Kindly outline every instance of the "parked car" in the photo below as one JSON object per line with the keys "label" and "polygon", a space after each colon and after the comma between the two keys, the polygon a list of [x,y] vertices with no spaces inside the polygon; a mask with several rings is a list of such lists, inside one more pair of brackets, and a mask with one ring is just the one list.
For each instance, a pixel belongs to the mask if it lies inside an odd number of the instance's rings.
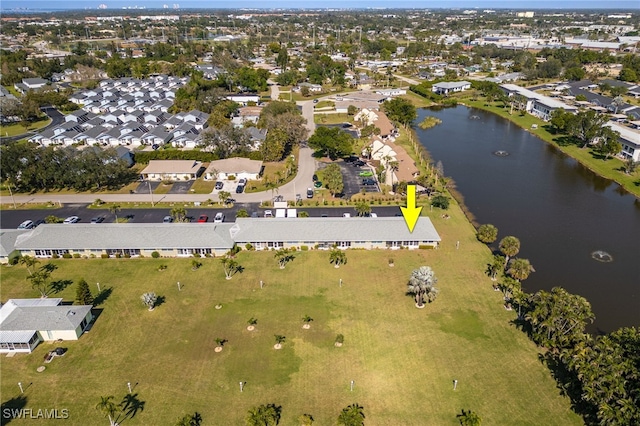
{"label": "parked car", "polygon": [[77,216],[69,216],[71,217],[67,217],[63,222],[63,224],[71,224],[79,222],[80,218]]}
{"label": "parked car", "polygon": [[225,217],[223,213],[221,212],[217,212],[214,218],[214,223],[221,223],[223,222]]}
{"label": "parked car", "polygon": [[219,181],[215,183],[215,190],[222,190],[224,186],[224,183],[220,181]]}
{"label": "parked car", "polygon": [[313,198],[314,194],[314,192],[313,188],[309,187],[307,190],[306,197],[309,199]]}
{"label": "parked car", "polygon": [[312,178],[313,182],[314,182],[318,181],[318,177],[317,174],[314,174]]}
{"label": "parked car", "polygon": [[198,223],[204,223],[208,221],[208,216],[203,214],[204,215],[200,215],[197,220]]}
{"label": "parked car", "polygon": [[36,220],[33,225],[34,228],[42,224],[46,223],[44,219],[38,219],[40,220]]}
{"label": "parked car", "polygon": [[321,181],[317,181],[314,183],[314,187],[317,188],[321,188],[323,184]]}
{"label": "parked car", "polygon": [[244,185],[242,186],[246,185],[247,181],[245,178],[242,178],[238,180],[238,185]]}
{"label": "parked car", "polygon": [[315,104],[318,103],[318,99],[313,99],[313,103]]}
{"label": "parked car", "polygon": [[91,223],[94,224],[101,223],[105,220],[104,216],[96,216],[98,217],[94,217],[91,219]]}
{"label": "parked car", "polygon": [[25,220],[19,225],[17,229],[32,229],[34,226],[34,222],[30,220]]}
{"label": "parked car", "polygon": [[236,202],[236,199],[232,198],[229,198],[225,199],[224,203],[227,204],[232,204]]}
{"label": "parked car", "polygon": [[349,213],[343,213],[343,217],[346,218],[352,217],[351,216],[351,214]]}
{"label": "parked car", "polygon": [[375,218],[379,217],[377,215],[377,213],[372,212],[371,214],[370,212],[370,217]]}
{"label": "parked car", "polygon": [[165,216],[163,219],[163,223],[172,223],[174,220],[172,216]]}
{"label": "parked car", "polygon": [[362,180],[362,184],[368,186],[377,184],[376,183],[376,181],[374,179],[370,178],[366,178]]}
{"label": "parked car", "polygon": [[264,215],[265,218],[269,218],[273,217],[272,211],[270,210],[265,210]]}
{"label": "parked car", "polygon": [[364,161],[358,160],[354,162],[353,161],[353,166],[356,167],[360,167],[365,166],[366,163]]}
{"label": "parked car", "polygon": [[235,192],[238,193],[242,193],[244,190],[244,185],[238,185],[236,188]]}

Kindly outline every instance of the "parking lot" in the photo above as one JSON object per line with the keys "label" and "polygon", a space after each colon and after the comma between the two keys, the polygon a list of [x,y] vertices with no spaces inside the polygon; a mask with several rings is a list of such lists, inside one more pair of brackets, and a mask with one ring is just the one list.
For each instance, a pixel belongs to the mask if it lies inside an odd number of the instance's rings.
{"label": "parking lot", "polygon": [[158,188],[161,183],[162,182],[156,181],[141,181],[137,187],[134,191],[136,193],[149,193],[150,189],[152,192],[154,191]]}
{"label": "parking lot", "polygon": [[192,180],[188,181],[183,181],[175,182],[172,186],[170,190],[167,192],[170,194],[183,194],[188,193],[189,190],[194,182],[195,181]]}
{"label": "parking lot", "polygon": [[[355,163],[339,162],[338,165],[340,166],[343,177],[344,187],[343,191],[346,198],[349,198],[353,195],[363,191],[368,192],[379,192],[379,186],[375,177],[375,173],[373,169],[367,165],[363,166],[356,166]],[[370,179],[376,181],[369,185],[363,184],[363,180]],[[373,176],[360,176],[361,172],[371,172]]]}

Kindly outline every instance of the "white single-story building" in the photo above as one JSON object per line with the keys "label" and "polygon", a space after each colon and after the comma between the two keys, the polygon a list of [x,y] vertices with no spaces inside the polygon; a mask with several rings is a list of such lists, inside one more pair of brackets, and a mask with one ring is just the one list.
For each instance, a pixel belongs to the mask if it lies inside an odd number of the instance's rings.
{"label": "white single-story building", "polygon": [[193,160],[150,160],[148,165],[141,173],[144,179],[149,180],[154,180],[158,181],[163,180],[193,180],[200,176],[204,170],[203,169],[202,162]]}
{"label": "white single-story building", "polygon": [[413,233],[409,232],[407,225],[402,217],[356,217],[308,218],[275,218],[271,219],[249,218],[238,218],[229,231],[236,244],[243,246],[250,243],[256,250],[307,246],[309,248],[328,249],[334,246],[343,249],[351,248],[370,249],[398,249],[403,248],[416,249],[422,246],[437,247],[441,239],[429,218],[421,215],[416,224]]}
{"label": "white single-story building", "polygon": [[55,255],[60,256],[76,254],[89,257],[115,256],[134,257],[145,256],[150,257],[154,251],[159,253],[161,257],[187,257],[196,254],[203,255],[222,255],[234,246],[234,242],[230,235],[231,223],[177,223],[165,224],[143,223],[105,223],[97,225],[88,223],[77,223],[72,226],[57,224],[43,224],[21,235],[16,239],[15,247],[21,254],[39,258],[49,258]]}
{"label": "white single-story building", "polygon": [[258,104],[260,100],[260,96],[258,95],[229,95],[225,97],[227,98],[226,99],[237,103],[243,106],[247,106],[249,103]]}
{"label": "white single-story building", "polygon": [[618,154],[624,159],[632,159],[637,162],[640,161],[640,131],[639,131],[610,121],[604,124],[620,134],[619,142],[622,144],[622,151]]}
{"label": "white single-story building", "polygon": [[518,101],[518,108],[523,109],[527,112],[545,121],[549,121],[554,110],[562,109],[568,112],[576,112],[577,108],[553,98],[543,95],[522,87],[512,84],[503,84],[499,87],[511,98],[517,97]]}
{"label": "white single-story building", "polygon": [[232,176],[233,176],[237,179],[257,180],[262,172],[263,168],[263,162],[259,160],[252,160],[248,158],[240,157],[234,157],[225,159],[212,161],[207,169],[206,169],[204,178],[208,180],[225,180]]}
{"label": "white single-story building", "polygon": [[11,258],[20,254],[15,251],[15,242],[18,236],[29,230],[19,229],[2,229],[0,232],[0,264],[4,264],[8,263]]}
{"label": "white single-story building", "polygon": [[465,90],[469,90],[471,87],[471,83],[466,81],[455,81],[453,82],[443,82],[437,83],[432,86],[432,91],[438,94],[443,95],[447,95],[450,93],[460,92]]}
{"label": "white single-story building", "polygon": [[38,344],[43,341],[70,340],[77,340],[82,334],[93,319],[90,305],[61,305],[63,298],[42,298],[38,299],[9,299],[0,309],[0,353],[9,353],[16,352],[31,353]]}

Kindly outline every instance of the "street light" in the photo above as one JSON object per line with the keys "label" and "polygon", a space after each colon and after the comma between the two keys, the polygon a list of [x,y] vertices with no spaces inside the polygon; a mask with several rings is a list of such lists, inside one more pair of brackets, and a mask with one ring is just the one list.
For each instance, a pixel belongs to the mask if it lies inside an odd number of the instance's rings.
{"label": "street light", "polygon": [[148,185],[150,194],[152,207],[154,207],[153,193],[152,192],[150,181],[147,180]]}
{"label": "street light", "polygon": [[240,388],[240,392],[244,392],[243,391],[244,382],[242,381],[239,382]]}
{"label": "street light", "polygon": [[353,391],[354,385],[354,380],[351,380],[350,383],[350,391]]}
{"label": "street light", "polygon": [[24,393],[23,386],[22,388],[22,383],[20,382],[18,382],[18,385],[20,389],[21,393]]}
{"label": "street light", "polygon": [[129,393],[132,393],[131,384],[130,382],[127,382],[127,385]]}

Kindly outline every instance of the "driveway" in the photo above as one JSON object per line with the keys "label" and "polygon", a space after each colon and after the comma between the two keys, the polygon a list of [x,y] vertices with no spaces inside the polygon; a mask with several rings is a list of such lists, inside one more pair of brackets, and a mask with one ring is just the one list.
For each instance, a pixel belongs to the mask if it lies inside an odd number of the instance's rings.
{"label": "driveway", "polygon": [[185,181],[175,182],[172,186],[170,190],[169,189],[168,194],[185,194],[189,193],[189,189],[190,189],[194,182],[194,181],[190,180],[189,181]]}
{"label": "driveway", "polygon": [[134,191],[134,193],[139,194],[147,194],[151,191],[152,192],[156,190],[162,182],[158,181],[142,181],[137,187]]}

